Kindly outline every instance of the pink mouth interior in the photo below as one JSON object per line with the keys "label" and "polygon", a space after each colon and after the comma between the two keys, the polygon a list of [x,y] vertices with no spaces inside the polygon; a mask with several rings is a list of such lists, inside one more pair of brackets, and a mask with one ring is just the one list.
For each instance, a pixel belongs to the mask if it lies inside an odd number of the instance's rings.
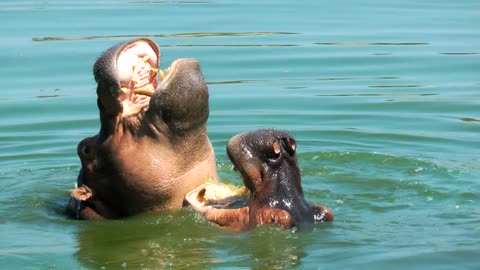
{"label": "pink mouth interior", "polygon": [[156,53],[150,45],[144,41],[138,41],[131,44],[121,52],[117,60],[117,69],[121,87],[120,99],[123,105],[123,117],[136,114],[143,109],[147,109],[149,104],[150,98],[158,84],[158,58]]}

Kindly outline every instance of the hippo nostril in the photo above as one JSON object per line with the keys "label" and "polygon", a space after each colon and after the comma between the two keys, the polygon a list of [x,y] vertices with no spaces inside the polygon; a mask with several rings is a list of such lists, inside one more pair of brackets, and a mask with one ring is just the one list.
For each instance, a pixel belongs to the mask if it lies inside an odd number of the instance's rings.
{"label": "hippo nostril", "polygon": [[85,156],[89,156],[90,152],[90,148],[88,146],[84,146],[82,149],[82,151]]}
{"label": "hippo nostril", "polygon": [[94,152],[91,146],[88,142],[84,141],[83,141],[79,144],[78,149],[78,154],[82,160],[91,160],[94,154],[93,152]]}
{"label": "hippo nostril", "polygon": [[89,146],[85,145],[80,145],[79,150],[79,154],[81,158],[88,158],[90,156],[91,152],[91,150]]}

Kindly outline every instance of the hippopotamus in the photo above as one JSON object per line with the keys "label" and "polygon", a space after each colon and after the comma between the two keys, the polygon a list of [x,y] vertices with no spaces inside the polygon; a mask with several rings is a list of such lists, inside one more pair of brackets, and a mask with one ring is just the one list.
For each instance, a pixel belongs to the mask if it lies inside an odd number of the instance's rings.
{"label": "hippopotamus", "polygon": [[235,135],[228,143],[227,153],[235,169],[240,175],[249,194],[243,201],[241,191],[233,190],[227,186],[214,183],[210,184],[205,184],[188,193],[186,197],[187,202],[210,221],[221,227],[234,231],[246,231],[263,224],[277,224],[283,228],[291,228],[303,223],[317,223],[333,221],[334,217],[332,213],[327,207],[320,205],[311,205],[306,202],[301,183],[301,177],[296,154],[297,145],[295,139],[286,132],[273,129],[263,129]]}
{"label": "hippopotamus", "polygon": [[209,97],[207,84],[202,74],[198,61],[191,59],[180,59],[173,62],[169,68],[164,71],[159,69],[160,59],[160,50],[153,40],[147,39],[138,39],[122,43],[110,48],[100,56],[94,65],[93,71],[97,86],[97,101],[101,126],[97,135],[82,140],[78,145],[77,150],[82,165],[77,179],[77,187],[72,190],[67,210],[74,217],[80,219],[110,219],[127,217],[144,212],[182,207],[185,194],[209,180],[217,178],[215,155],[206,131],[206,124],[209,114]]}

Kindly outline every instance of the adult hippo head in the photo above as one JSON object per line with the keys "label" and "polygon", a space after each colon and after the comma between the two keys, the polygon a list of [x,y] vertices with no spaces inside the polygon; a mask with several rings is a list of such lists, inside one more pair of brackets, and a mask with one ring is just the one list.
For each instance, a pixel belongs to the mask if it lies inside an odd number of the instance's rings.
{"label": "adult hippo head", "polygon": [[246,200],[242,203],[238,192],[217,184],[206,184],[188,193],[186,199],[194,209],[200,212],[209,220],[222,227],[236,231],[243,231],[251,229],[263,224],[277,224],[284,228],[289,228],[304,223],[317,223],[333,221],[334,217],[329,209],[321,205],[312,206],[305,201],[301,181],[300,172],[296,155],[296,141],[286,132],[270,129],[264,129],[237,135],[228,142],[227,153],[235,168],[239,173],[249,193]]}
{"label": "adult hippo head", "polygon": [[[94,74],[97,85],[98,104],[101,126],[99,133],[80,142],[77,149],[82,165],[68,208],[69,213],[80,219],[118,218],[130,216],[141,212],[181,207],[185,194],[203,183],[210,178],[217,178],[215,158],[212,146],[206,132],[206,124],[209,114],[208,89],[198,62],[193,59],[182,59],[174,61],[170,67],[166,76],[158,69],[160,54],[159,47],[150,39],[138,39],[114,46],[101,55],[94,65]],[[158,72],[163,79],[158,84]]]}

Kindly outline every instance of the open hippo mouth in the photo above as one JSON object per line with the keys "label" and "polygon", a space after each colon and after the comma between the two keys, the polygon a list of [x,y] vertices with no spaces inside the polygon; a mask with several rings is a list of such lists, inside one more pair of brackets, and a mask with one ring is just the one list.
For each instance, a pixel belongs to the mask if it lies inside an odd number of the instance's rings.
{"label": "open hippo mouth", "polygon": [[[102,106],[107,112],[116,114],[120,113],[123,119],[133,115],[148,111],[152,104],[151,99],[157,91],[169,91],[186,90],[206,88],[206,84],[201,74],[199,65],[197,61],[193,59],[179,59],[174,61],[171,66],[163,70],[159,69],[160,63],[160,51],[157,45],[152,41],[148,39],[140,39],[126,43],[120,44],[112,48],[103,54],[96,63],[94,67],[94,72],[95,78],[98,84],[97,93]],[[192,105],[187,103],[175,102],[175,105],[187,106]],[[155,102],[159,105],[163,105],[168,110],[169,106],[165,106],[166,100],[163,102]],[[164,109],[153,106],[152,110],[158,111]],[[176,98],[184,99],[175,92]],[[161,94],[156,95],[161,99]]]}
{"label": "open hippo mouth", "polygon": [[91,210],[92,214],[85,214],[80,210],[75,210],[76,216],[88,219],[100,217],[113,218],[129,216],[145,211],[181,207],[186,193],[209,179],[217,177],[214,151],[206,133],[206,124],[209,114],[208,87],[201,71],[199,63],[194,59],[180,59],[175,61],[165,71],[159,70],[160,50],[153,40],[145,39],[138,39],[128,42],[119,44],[109,49],[99,57],[94,66],[94,76],[97,83],[97,104],[99,109],[101,126],[98,134],[80,141],[77,149],[82,165],[77,181],[78,187],[72,193],[71,208]]}
{"label": "open hippo mouth", "polygon": [[137,41],[130,44],[120,51],[116,63],[121,92],[119,98],[123,106],[123,117],[138,113],[142,108],[147,108],[151,97],[158,84],[158,77],[159,69],[157,68],[159,64],[159,52],[156,46],[153,47],[149,44],[143,41]]}

